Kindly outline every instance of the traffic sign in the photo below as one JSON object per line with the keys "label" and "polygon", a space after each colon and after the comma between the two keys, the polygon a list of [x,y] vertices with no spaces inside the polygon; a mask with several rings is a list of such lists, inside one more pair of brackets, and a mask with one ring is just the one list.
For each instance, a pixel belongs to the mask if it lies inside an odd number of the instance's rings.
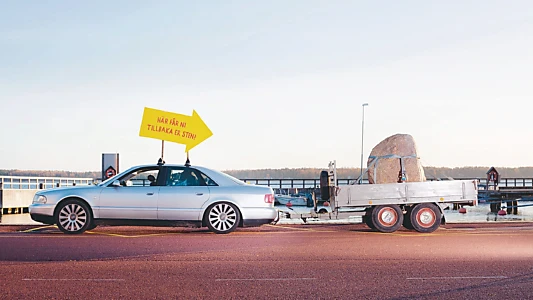
{"label": "traffic sign", "polygon": [[116,175],[116,170],[111,166],[110,166],[106,169],[105,174],[106,178],[110,178]]}

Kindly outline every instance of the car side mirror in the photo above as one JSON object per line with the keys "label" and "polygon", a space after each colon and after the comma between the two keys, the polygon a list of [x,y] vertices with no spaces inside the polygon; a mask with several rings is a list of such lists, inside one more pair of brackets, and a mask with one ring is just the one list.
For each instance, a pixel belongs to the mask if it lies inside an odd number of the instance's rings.
{"label": "car side mirror", "polygon": [[120,187],[121,185],[119,180],[114,180],[111,185],[111,186],[116,187]]}

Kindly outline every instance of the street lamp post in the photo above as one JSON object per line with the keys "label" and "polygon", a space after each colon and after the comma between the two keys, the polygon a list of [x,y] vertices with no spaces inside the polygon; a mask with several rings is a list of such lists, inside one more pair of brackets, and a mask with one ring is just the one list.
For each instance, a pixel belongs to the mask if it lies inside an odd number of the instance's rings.
{"label": "street lamp post", "polygon": [[364,139],[364,112],[365,106],[368,106],[368,103],[363,103],[362,106],[362,132],[361,151],[361,161],[360,172],[360,176],[359,183],[362,183],[363,177],[363,163]]}

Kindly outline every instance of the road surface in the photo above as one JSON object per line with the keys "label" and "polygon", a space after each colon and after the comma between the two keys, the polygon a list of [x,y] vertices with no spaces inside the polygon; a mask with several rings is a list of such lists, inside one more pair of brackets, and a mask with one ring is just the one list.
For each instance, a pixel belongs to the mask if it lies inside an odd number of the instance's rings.
{"label": "road surface", "polygon": [[156,227],[100,227],[80,235],[65,235],[53,226],[0,226],[0,299],[73,299],[77,298],[122,299],[314,299],[531,299],[533,294],[533,223],[494,223],[490,224],[455,224],[443,226],[434,233],[426,234],[403,230],[390,234],[373,232],[362,224],[340,225],[268,225],[257,228],[246,228],[227,235],[216,235],[203,229]]}

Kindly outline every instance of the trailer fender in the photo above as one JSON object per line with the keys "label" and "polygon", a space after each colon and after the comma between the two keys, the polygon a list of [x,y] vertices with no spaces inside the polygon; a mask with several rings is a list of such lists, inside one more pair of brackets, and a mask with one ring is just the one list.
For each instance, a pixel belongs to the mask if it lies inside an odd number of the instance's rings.
{"label": "trailer fender", "polygon": [[441,224],[444,225],[446,224],[446,221],[444,211],[447,207],[448,209],[450,205],[449,203],[436,203],[434,204],[438,206],[441,213]]}

